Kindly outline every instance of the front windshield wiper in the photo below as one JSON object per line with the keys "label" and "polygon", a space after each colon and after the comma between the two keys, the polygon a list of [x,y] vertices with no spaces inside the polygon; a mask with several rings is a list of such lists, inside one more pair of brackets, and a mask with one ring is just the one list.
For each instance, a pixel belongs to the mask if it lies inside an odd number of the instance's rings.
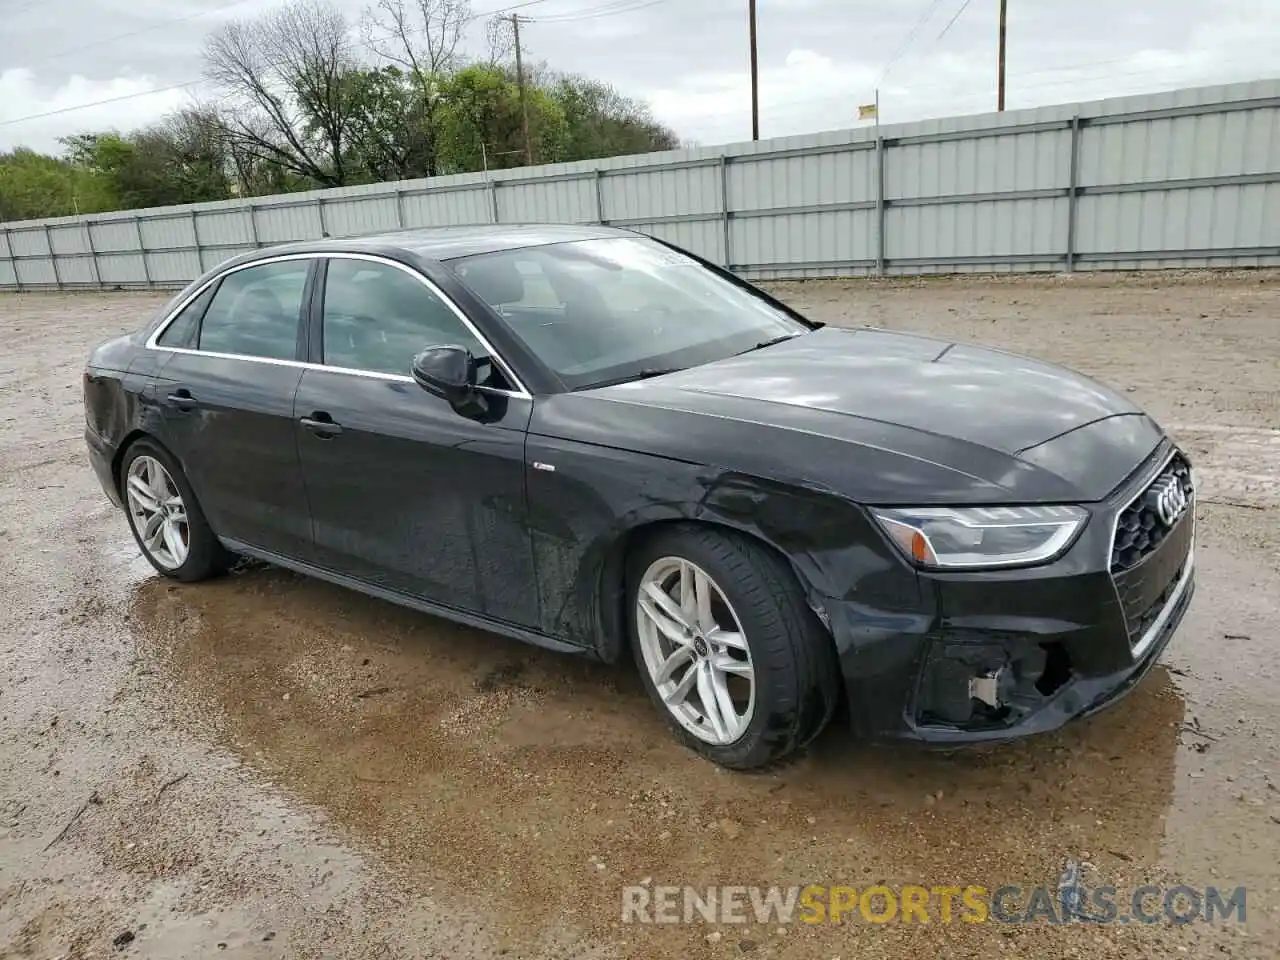
{"label": "front windshield wiper", "polygon": [[753,346],[734,355],[740,355],[758,350],[790,340],[803,335],[799,333],[782,335],[758,342]]}
{"label": "front windshield wiper", "polygon": [[590,384],[589,389],[599,388],[651,378],[682,371],[685,367],[674,366],[663,368],[642,368],[637,371],[621,376]]}

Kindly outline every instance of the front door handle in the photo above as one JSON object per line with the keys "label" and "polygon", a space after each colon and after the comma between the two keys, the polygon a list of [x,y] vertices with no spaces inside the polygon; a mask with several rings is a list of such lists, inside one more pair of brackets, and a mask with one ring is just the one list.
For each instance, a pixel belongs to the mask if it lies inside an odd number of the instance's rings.
{"label": "front door handle", "polygon": [[310,416],[300,418],[300,424],[307,430],[319,438],[328,439],[341,434],[342,430],[341,425],[333,421],[329,414],[317,411]]}
{"label": "front door handle", "polygon": [[167,403],[178,410],[183,412],[187,412],[196,409],[199,405],[199,403],[186,388],[179,388],[165,398]]}

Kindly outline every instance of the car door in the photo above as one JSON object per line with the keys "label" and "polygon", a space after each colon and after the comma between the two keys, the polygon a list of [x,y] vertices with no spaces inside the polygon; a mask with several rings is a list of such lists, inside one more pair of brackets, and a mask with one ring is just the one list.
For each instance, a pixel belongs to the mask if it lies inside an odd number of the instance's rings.
{"label": "car door", "polygon": [[[524,491],[524,444],[533,402],[461,313],[431,282],[408,266],[372,256],[344,255],[326,259],[321,296],[315,298],[311,330],[311,364],[303,373],[294,403],[298,448],[311,512],[317,564],[389,590],[525,626],[537,625],[538,615]],[[468,417],[420,387],[409,374],[413,357],[429,345],[464,345],[478,358],[488,358],[487,413]]]}
{"label": "car door", "polygon": [[212,283],[154,337],[154,348],[170,355],[159,371],[156,391],[162,442],[179,458],[211,526],[219,536],[287,557],[307,559],[312,545],[310,518],[302,482],[293,422],[293,401],[304,364],[299,360],[304,302],[314,258],[290,257],[238,267]]}

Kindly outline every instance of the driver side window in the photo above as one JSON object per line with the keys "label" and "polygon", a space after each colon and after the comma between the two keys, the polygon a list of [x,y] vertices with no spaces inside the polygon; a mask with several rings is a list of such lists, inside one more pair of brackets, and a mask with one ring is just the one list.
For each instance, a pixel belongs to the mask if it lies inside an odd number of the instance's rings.
{"label": "driver side window", "polygon": [[428,346],[455,345],[466,347],[479,361],[486,358],[485,348],[449,305],[428,286],[404,270],[382,263],[356,259],[334,258],[329,260],[323,303],[323,358],[325,365],[378,373],[409,375],[413,357]]}

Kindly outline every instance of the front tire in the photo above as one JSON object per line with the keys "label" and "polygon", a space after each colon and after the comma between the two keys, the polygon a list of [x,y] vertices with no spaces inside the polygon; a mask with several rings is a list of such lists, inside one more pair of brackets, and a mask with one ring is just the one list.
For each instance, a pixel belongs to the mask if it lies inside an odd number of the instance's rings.
{"label": "front tire", "polygon": [[143,555],[160,574],[186,583],[198,581],[223,572],[228,564],[229,556],[210,527],[183,471],[167,450],[148,438],[141,438],[129,447],[121,463],[119,483],[131,531]]}
{"label": "front tire", "polygon": [[838,696],[838,667],[832,642],[808,604],[792,570],[770,550],[736,533],[691,525],[669,528],[644,543],[630,559],[628,578],[629,619],[633,651],[646,689],[681,741],[713,762],[735,769],[755,769],[780,760],[819,734],[832,716]]}

